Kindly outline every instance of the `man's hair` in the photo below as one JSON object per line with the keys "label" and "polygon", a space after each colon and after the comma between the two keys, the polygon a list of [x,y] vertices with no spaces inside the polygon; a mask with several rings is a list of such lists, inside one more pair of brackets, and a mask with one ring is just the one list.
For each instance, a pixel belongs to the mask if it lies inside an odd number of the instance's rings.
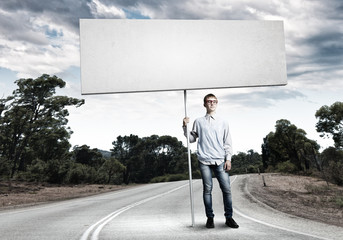
{"label": "man's hair", "polygon": [[211,97],[213,97],[217,99],[217,98],[214,94],[210,93],[211,94],[207,94],[204,98],[204,104],[206,104],[207,99]]}

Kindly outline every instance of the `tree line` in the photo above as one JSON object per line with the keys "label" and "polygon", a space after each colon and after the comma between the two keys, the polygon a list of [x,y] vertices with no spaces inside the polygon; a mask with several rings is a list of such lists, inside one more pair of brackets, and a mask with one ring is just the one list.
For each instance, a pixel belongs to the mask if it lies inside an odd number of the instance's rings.
{"label": "tree line", "polygon": [[[81,99],[72,98],[65,96],[56,96],[56,88],[64,88],[65,82],[57,77],[44,74],[36,79],[20,79],[15,82],[18,86],[11,96],[0,100],[0,180],[19,180],[68,184],[90,183],[113,184],[145,183],[188,179],[188,171],[187,150],[177,138],[170,136],[159,136],[155,135],[141,138],[135,135],[125,136],[119,136],[112,143],[113,148],[108,152],[84,145],[71,147],[69,141],[72,131],[67,125],[69,113],[67,107],[81,107],[85,102]],[[306,137],[306,132],[285,119],[277,120],[274,131],[266,135],[261,146],[262,155],[250,149],[247,153],[240,152],[232,157],[232,167],[231,174],[251,173],[280,171],[289,173],[318,174],[326,180],[343,185],[343,103],[337,102],[330,106],[323,106],[315,113],[318,120],[316,127],[323,137],[332,137],[336,145],[319,152],[320,147],[317,142]],[[199,178],[200,174],[197,165],[196,153],[191,153],[191,161],[194,178]]]}
{"label": "tree line", "polygon": [[343,102],[337,102],[329,106],[324,106],[317,110],[315,115],[318,120],[316,128],[322,137],[329,137],[333,136],[334,143],[334,147],[328,147],[319,153],[320,145],[315,141],[307,138],[304,130],[297,127],[289,121],[285,119],[277,120],[275,127],[275,132],[271,132],[263,139],[262,150],[262,159],[263,169],[270,172],[277,171],[289,173],[298,173],[310,175],[313,174],[321,177],[328,182],[332,182],[339,185],[343,185],[343,108]]}

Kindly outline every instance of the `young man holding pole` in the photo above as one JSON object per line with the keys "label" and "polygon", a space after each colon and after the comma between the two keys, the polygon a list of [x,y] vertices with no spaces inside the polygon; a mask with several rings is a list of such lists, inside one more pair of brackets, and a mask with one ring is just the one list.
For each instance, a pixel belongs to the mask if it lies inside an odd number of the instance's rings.
{"label": "young man holding pole", "polygon": [[[209,94],[204,97],[204,106],[206,109],[206,115],[203,117],[197,118],[194,122],[193,128],[189,135],[189,140],[191,144],[198,139],[197,149],[197,153],[203,184],[203,199],[207,218],[206,227],[209,228],[214,228],[214,215],[212,205],[212,190],[213,186],[212,177],[212,171],[213,171],[220,185],[222,191],[226,221],[225,223],[228,227],[235,228],[239,227],[232,217],[233,213],[230,180],[228,171],[231,169],[232,143],[228,123],[215,115],[218,101],[215,95]],[[183,128],[185,136],[187,136],[187,125],[190,119],[186,116],[183,120]]]}

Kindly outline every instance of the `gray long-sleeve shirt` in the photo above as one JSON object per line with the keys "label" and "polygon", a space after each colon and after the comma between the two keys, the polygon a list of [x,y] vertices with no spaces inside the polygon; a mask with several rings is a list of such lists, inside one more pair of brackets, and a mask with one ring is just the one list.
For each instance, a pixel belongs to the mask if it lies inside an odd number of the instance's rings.
{"label": "gray long-sleeve shirt", "polygon": [[[197,152],[198,160],[203,163],[209,165],[220,164],[226,160],[231,161],[232,153],[232,143],[231,136],[229,130],[229,124],[215,115],[213,116],[206,114],[206,116],[198,118],[194,121],[193,128],[190,134],[190,142],[193,143],[198,139],[197,148]],[[183,127],[185,136],[187,136],[186,127]]]}

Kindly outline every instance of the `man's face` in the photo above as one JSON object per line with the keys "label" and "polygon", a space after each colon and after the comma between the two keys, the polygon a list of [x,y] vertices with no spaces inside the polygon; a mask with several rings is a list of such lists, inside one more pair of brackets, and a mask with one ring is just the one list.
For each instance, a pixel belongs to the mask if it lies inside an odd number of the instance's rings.
{"label": "man's face", "polygon": [[204,104],[205,107],[207,111],[207,113],[214,113],[216,109],[218,101],[217,100],[215,97],[211,97],[207,98],[205,103]]}

